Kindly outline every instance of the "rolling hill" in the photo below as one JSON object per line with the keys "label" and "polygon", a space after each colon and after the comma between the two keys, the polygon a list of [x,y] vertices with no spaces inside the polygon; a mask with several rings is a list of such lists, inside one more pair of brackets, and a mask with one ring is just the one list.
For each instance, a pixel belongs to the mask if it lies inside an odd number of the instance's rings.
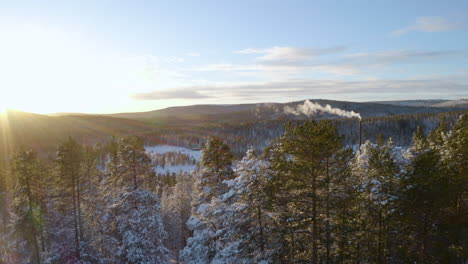
{"label": "rolling hill", "polygon": [[[266,103],[250,104],[228,105],[199,105],[172,107],[153,111],[133,113],[122,113],[112,114],[108,116],[116,117],[149,121],[154,123],[169,124],[175,124],[179,122],[213,122],[218,123],[240,121],[265,120],[288,119],[303,119],[307,117],[303,116],[298,116],[285,112],[285,107],[293,108],[303,103],[303,101],[297,101],[288,103]],[[386,102],[353,102],[326,100],[310,100],[323,106],[328,104],[336,108],[359,113],[364,117],[373,117],[400,114],[432,113],[452,111],[463,109],[462,105],[456,108],[453,104],[441,105],[436,107],[423,104],[409,104],[404,101],[399,104],[395,101],[390,103]],[[314,118],[332,118],[333,115],[319,112]],[[440,100],[436,103],[446,103]]]}
{"label": "rolling hill", "polygon": [[[0,152],[3,156],[19,146],[28,146],[45,153],[49,153],[54,150],[59,141],[71,136],[86,144],[93,144],[109,138],[113,135],[119,136],[133,134],[144,135],[147,140],[154,142],[163,139],[169,143],[180,142],[181,134],[185,141],[194,142],[200,142],[199,139],[208,135],[213,131],[224,130],[226,125],[233,126],[256,123],[260,125],[262,121],[279,121],[283,124],[287,120],[334,118],[339,118],[339,116],[319,111],[312,117],[291,114],[284,110],[288,107],[295,108],[304,101],[297,101],[288,103],[269,103],[226,105],[198,105],[175,107],[146,112],[109,114],[105,115],[94,115],[74,113],[43,115],[29,113],[18,111],[10,111],[0,116]],[[311,100],[323,106],[328,104],[335,108],[360,113],[362,117],[377,117],[407,114],[427,114],[463,110],[467,100],[460,100],[456,102],[444,100],[432,100],[380,102],[352,102],[325,100]]]}
{"label": "rolling hill", "polygon": [[449,108],[468,109],[468,99],[448,100],[437,99],[433,100],[413,100],[391,101],[377,101],[373,103],[400,106],[428,107],[443,108]]}
{"label": "rolling hill", "polygon": [[60,141],[66,139],[69,135],[85,143],[92,144],[108,138],[113,135],[140,134],[155,130],[153,126],[147,123],[136,120],[105,116],[83,115],[49,116],[23,112],[19,111],[10,110],[0,115],[0,129],[1,133],[0,140],[0,154],[3,157],[18,147],[25,146],[40,151],[53,151],[55,147]]}

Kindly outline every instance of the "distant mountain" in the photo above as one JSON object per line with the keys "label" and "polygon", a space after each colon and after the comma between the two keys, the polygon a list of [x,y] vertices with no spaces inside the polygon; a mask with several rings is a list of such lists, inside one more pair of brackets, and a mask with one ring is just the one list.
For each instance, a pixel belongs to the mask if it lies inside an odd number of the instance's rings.
{"label": "distant mountain", "polygon": [[187,118],[194,118],[198,116],[202,116],[216,114],[222,114],[238,112],[243,111],[247,111],[255,108],[259,104],[239,104],[235,105],[196,105],[175,107],[171,107],[159,110],[145,112],[123,113],[111,114],[108,116],[117,117],[135,119],[148,119],[173,117],[180,118],[182,117]]}
{"label": "distant mountain", "polygon": [[[155,123],[200,122],[223,122],[242,121],[261,120],[284,119],[303,119],[307,117],[299,115],[297,116],[285,111],[285,107],[294,108],[303,103],[305,101],[297,101],[288,103],[269,103],[226,105],[198,105],[174,107],[158,110],[146,112],[112,114],[108,116],[150,121]],[[446,103],[446,101],[440,100],[434,100],[426,105],[422,103],[408,103],[408,101],[376,102],[353,102],[326,100],[310,100],[324,106],[328,104],[335,108],[339,108],[346,111],[353,111],[359,113],[364,117],[371,117],[392,115],[399,114],[432,113],[459,110],[459,108],[449,104],[435,107],[434,104]],[[333,118],[334,115],[324,113],[319,111],[313,118]]]}
{"label": "distant mountain", "polygon": [[438,100],[414,100],[392,101],[377,101],[373,103],[376,103],[390,105],[403,106],[426,107],[452,108],[464,109],[468,109],[468,99],[448,100],[436,99]]}

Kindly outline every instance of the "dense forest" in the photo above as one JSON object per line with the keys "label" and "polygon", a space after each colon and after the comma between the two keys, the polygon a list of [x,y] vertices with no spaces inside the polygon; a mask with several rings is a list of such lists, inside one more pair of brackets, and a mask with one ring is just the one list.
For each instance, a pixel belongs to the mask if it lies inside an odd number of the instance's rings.
{"label": "dense forest", "polygon": [[[144,150],[149,138],[130,136],[113,138],[104,144],[86,145],[71,137],[58,144],[55,155],[44,156],[26,147],[18,149],[0,173],[0,263],[58,263],[284,263],[466,263],[468,256],[468,118],[466,114],[456,116],[452,113],[439,120],[439,115],[424,116],[424,122],[394,122],[369,118],[364,126],[365,141],[357,148],[352,148],[358,141],[358,123],[354,120],[317,120],[291,121],[285,126],[276,121],[264,121],[277,127],[272,130],[264,129],[263,135],[251,129],[239,130],[261,139],[269,132],[269,140],[259,143],[241,142],[245,146],[254,146],[239,158],[240,143],[232,147],[230,143],[245,136],[223,137],[223,131],[236,131],[220,126],[216,132],[197,143],[203,146],[201,159],[193,172],[169,173],[154,168],[163,168],[168,163],[196,163],[191,158],[182,154],[150,155]],[[352,135],[344,135],[344,130],[353,130]],[[399,144],[395,144],[395,133]]]}
{"label": "dense forest", "polygon": [[[209,137],[217,137],[222,138],[230,147],[235,156],[242,157],[251,146],[260,150],[270,145],[273,140],[283,135],[285,130],[285,124],[292,123],[297,125],[304,123],[307,119],[289,120],[291,119],[276,119],[274,120],[261,120],[225,123],[212,123],[204,121],[196,124],[166,124],[164,127],[158,128],[157,132],[144,133],[140,135],[145,139],[147,144],[166,144],[199,148],[203,147]],[[356,118],[340,118],[334,117],[331,121],[336,128],[339,135],[344,137],[343,142],[346,147],[356,147],[359,143],[359,127],[361,124],[363,141],[369,140],[375,142],[380,132],[386,138],[392,137],[396,146],[406,147],[410,146],[412,142],[412,136],[416,131],[419,126],[427,133],[435,128],[439,123],[441,119],[445,119],[451,126],[460,115],[468,112],[465,110],[451,112],[433,113],[405,114],[374,117],[364,117],[360,120]],[[309,119],[321,120],[320,115]]]}

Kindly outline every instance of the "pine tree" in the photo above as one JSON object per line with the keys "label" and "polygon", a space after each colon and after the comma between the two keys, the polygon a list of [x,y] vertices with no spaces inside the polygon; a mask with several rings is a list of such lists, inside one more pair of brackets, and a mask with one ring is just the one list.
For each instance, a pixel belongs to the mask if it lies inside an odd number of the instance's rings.
{"label": "pine tree", "polygon": [[342,148],[342,140],[337,136],[336,131],[330,122],[326,121],[322,121],[318,123],[311,121],[303,124],[294,128],[287,128],[285,134],[283,142],[286,153],[291,155],[292,159],[288,162],[294,176],[293,188],[292,191],[298,194],[295,198],[294,205],[298,210],[293,217],[299,220],[295,223],[291,221],[291,224],[296,225],[297,238],[301,241],[296,247],[298,251],[296,256],[299,258],[310,259],[312,263],[319,263],[319,250],[322,238],[321,227],[324,223],[324,219],[320,216],[324,209],[325,205],[320,202],[324,200],[321,196],[324,192],[322,183],[326,180],[327,163],[334,154]]}
{"label": "pine tree", "polygon": [[188,222],[189,229],[193,231],[193,235],[187,240],[187,245],[181,253],[181,260],[190,263],[210,263],[216,254],[217,246],[216,247],[218,236],[217,231],[220,229],[222,224],[217,217],[216,212],[223,204],[218,198],[227,190],[227,186],[223,181],[230,180],[235,176],[231,167],[233,156],[228,146],[217,138],[211,138],[206,144],[202,153],[201,166],[200,170],[195,173],[194,197],[192,214]]}
{"label": "pine tree", "polygon": [[376,146],[367,141],[361,148],[361,152],[357,153],[353,165],[353,173],[358,179],[358,190],[360,194],[359,224],[362,230],[359,242],[360,257],[362,261],[367,261],[379,263],[383,263],[389,261],[389,257],[393,255],[393,251],[397,246],[394,242],[398,239],[393,236],[395,228],[395,224],[392,218],[395,205],[396,193],[399,187],[399,176],[401,169],[396,159],[396,152],[391,137],[386,143],[380,142]]}
{"label": "pine tree", "polygon": [[10,244],[8,240],[7,240],[9,232],[8,224],[10,220],[9,221],[10,216],[9,209],[9,201],[7,195],[7,190],[6,173],[0,169],[0,263],[3,264],[8,262],[8,257],[10,254]]}
{"label": "pine tree", "polygon": [[[111,174],[111,179],[116,186],[125,186],[128,188],[132,188],[135,190],[142,185],[146,178],[154,178],[154,172],[152,169],[151,160],[145,152],[144,143],[141,138],[133,136],[134,137],[126,137],[121,139],[118,144],[118,148],[117,152],[112,154],[109,166]],[[113,148],[117,147],[113,143]]]}
{"label": "pine tree", "polygon": [[102,255],[103,241],[102,236],[103,234],[100,219],[103,214],[105,205],[101,191],[102,190],[99,186],[102,182],[102,172],[98,170],[97,159],[98,151],[95,147],[89,146],[84,146],[82,154],[80,189],[81,188],[81,214],[82,224],[80,230],[81,261],[84,263],[104,263],[104,258]]}
{"label": "pine tree", "polygon": [[416,133],[412,149],[414,153],[412,157],[406,173],[402,179],[401,189],[399,194],[398,209],[399,221],[401,226],[400,231],[403,237],[403,241],[401,249],[401,253],[402,261],[422,263],[434,263],[439,261],[429,252],[434,252],[438,246],[432,242],[437,240],[437,233],[435,229],[436,224],[441,216],[442,209],[446,202],[444,198],[447,193],[447,179],[443,176],[443,171],[441,167],[440,156],[428,146],[424,147],[420,142],[424,142],[424,138]]}
{"label": "pine tree", "polygon": [[115,228],[116,239],[118,240],[118,251],[112,252],[118,256],[118,258],[110,261],[113,263],[145,264],[162,263],[169,263],[169,254],[163,243],[167,235],[164,229],[160,213],[161,206],[158,197],[154,194],[146,190],[141,189],[137,189],[129,192],[123,192],[118,195],[115,203],[109,208],[107,224]]}
{"label": "pine tree", "polygon": [[[82,240],[82,228],[83,230],[81,212],[81,184],[80,184],[82,176],[81,170],[82,162],[82,146],[73,139],[70,136],[67,141],[63,142],[58,148],[56,161],[58,173],[58,184],[57,194],[61,196],[59,200],[60,207],[64,209],[63,216],[67,218],[71,217],[71,221],[73,233],[74,251],[64,254],[62,258],[69,259],[75,258],[79,262],[81,258],[81,249],[80,245]],[[64,218],[62,222],[64,228],[69,228]],[[71,196],[71,213],[68,209],[70,205],[67,201]],[[63,247],[62,243],[60,243],[56,246]],[[72,249],[66,249],[65,251]]]}
{"label": "pine tree", "polygon": [[441,117],[439,124],[436,128],[433,129],[429,135],[429,139],[431,143],[432,148],[437,148],[442,147],[445,138],[449,130],[449,126],[446,118],[445,117]]}
{"label": "pine tree", "polygon": [[273,263],[275,251],[278,249],[275,239],[276,238],[271,229],[272,220],[270,216],[270,212],[266,209],[267,206],[266,181],[268,181],[268,167],[265,161],[256,156],[253,149],[249,149],[245,157],[236,165],[236,178],[225,182],[229,188],[221,197],[224,204],[218,214],[224,225],[218,232],[220,235],[218,245],[219,249],[212,263]]}
{"label": "pine tree", "polygon": [[170,187],[163,193],[162,204],[162,210],[164,226],[168,234],[168,236],[165,242],[166,247],[173,252],[176,256],[178,258],[179,251],[185,247],[185,243],[190,234],[190,230],[188,229],[186,224],[190,216],[191,212],[192,191],[193,185],[193,180],[191,175],[187,173],[182,173],[177,175],[177,182],[174,187]]}
{"label": "pine tree", "polygon": [[466,216],[468,212],[467,193],[468,185],[468,115],[465,114],[460,116],[450,133],[446,134],[445,140],[440,152],[444,169],[444,174],[446,175],[448,183],[447,198],[448,200],[444,212],[446,217],[443,221],[447,227],[443,230],[447,234],[448,250],[449,260],[454,263],[461,263],[468,258],[467,249],[468,251],[468,239],[466,239],[468,232],[468,221]]}
{"label": "pine tree", "polygon": [[32,151],[27,151],[21,150],[14,156],[12,164],[12,172],[16,181],[14,193],[14,211],[15,215],[14,220],[14,230],[19,238],[23,238],[26,242],[26,246],[25,251],[20,251],[23,257],[30,255],[30,262],[37,264],[41,263],[39,243],[39,238],[42,219],[41,208],[39,204],[37,184],[38,174],[38,162],[36,153]]}
{"label": "pine tree", "polygon": [[103,248],[104,254],[111,263],[119,262],[130,263],[167,263],[169,259],[168,251],[164,245],[164,241],[167,235],[161,218],[161,205],[158,196],[143,188],[143,183],[155,175],[151,165],[151,161],[145,151],[142,139],[137,137],[126,137],[119,141],[116,156],[112,157],[108,165],[109,171],[107,178],[103,181],[112,183],[107,187],[104,200],[106,204],[105,212],[101,220],[104,227],[102,231],[104,244]]}

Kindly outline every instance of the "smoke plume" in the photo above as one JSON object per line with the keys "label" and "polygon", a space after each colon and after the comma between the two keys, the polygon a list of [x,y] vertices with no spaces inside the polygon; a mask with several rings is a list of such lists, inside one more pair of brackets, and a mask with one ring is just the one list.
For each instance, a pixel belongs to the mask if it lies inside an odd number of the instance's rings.
{"label": "smoke plume", "polygon": [[310,117],[320,112],[328,113],[338,115],[344,117],[351,118],[356,117],[360,119],[362,119],[361,118],[360,114],[353,111],[346,111],[338,108],[334,108],[329,105],[323,106],[317,103],[312,102],[308,100],[305,100],[303,104],[299,105],[295,108],[289,107],[287,106],[284,108],[284,112],[289,114],[300,115],[302,114],[308,116],[306,117]]}

